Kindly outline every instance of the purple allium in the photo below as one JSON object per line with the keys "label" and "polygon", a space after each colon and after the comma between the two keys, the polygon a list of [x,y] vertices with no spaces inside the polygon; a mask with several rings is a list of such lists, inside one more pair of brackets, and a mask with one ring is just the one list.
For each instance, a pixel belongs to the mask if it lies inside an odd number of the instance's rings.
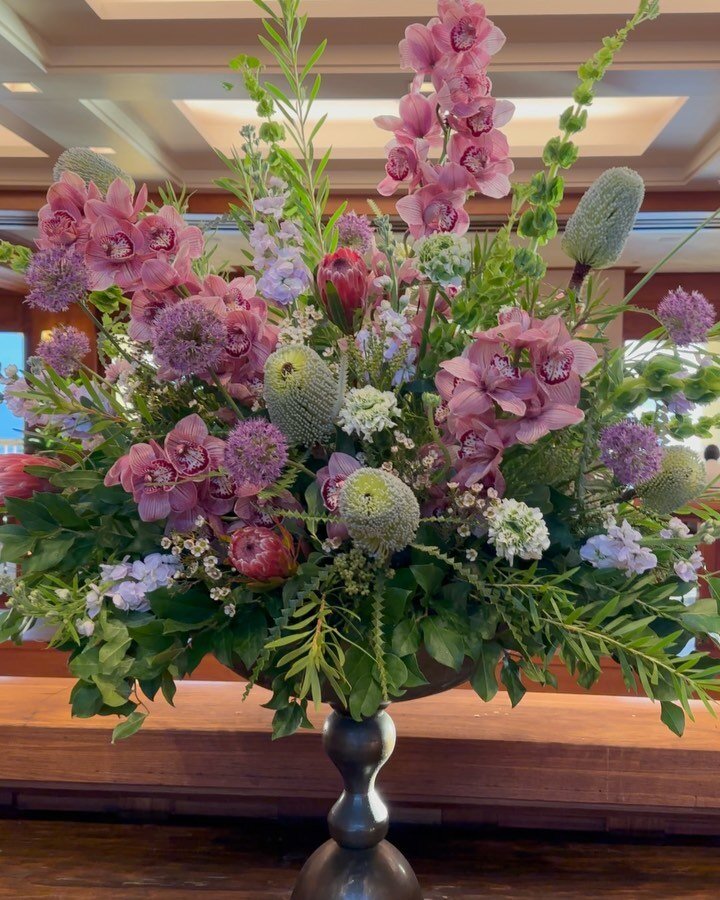
{"label": "purple allium", "polygon": [[340,216],[337,221],[340,246],[352,249],[362,254],[367,252],[372,248],[374,239],[374,231],[367,217],[357,215],[353,210]]}
{"label": "purple allium", "polygon": [[82,363],[83,358],[90,353],[90,345],[87,335],[72,326],[60,326],[52,330],[48,339],[41,342],[36,349],[35,353],[44,363],[52,368],[61,376],[68,377],[76,373]]}
{"label": "purple allium", "polygon": [[716,321],[715,308],[700,291],[687,292],[680,287],[668,293],[658,306],[657,315],[670,337],[677,345],[682,346],[703,342],[707,340],[709,330]]}
{"label": "purple allium", "polygon": [[161,310],[157,315],[154,322],[153,345],[154,356],[160,366],[181,376],[194,375],[217,369],[222,360],[227,339],[227,327],[214,312],[197,299],[189,298]]}
{"label": "purple allium", "polygon": [[242,494],[249,488],[253,494],[269,486],[279,478],[288,460],[288,448],[286,438],[279,428],[266,420],[258,418],[250,418],[240,422],[228,436],[225,451],[225,466],[235,480],[238,487],[238,492]]}
{"label": "purple allium", "polygon": [[601,432],[599,444],[601,462],[611,470],[619,482],[625,486],[636,485],[647,481],[659,472],[663,456],[656,432],[651,428],[629,420],[607,427]]}
{"label": "purple allium", "polygon": [[49,312],[65,312],[72,304],[84,300],[90,289],[89,274],[82,254],[76,251],[57,248],[35,252],[26,272],[26,279],[30,289],[25,301],[29,306]]}

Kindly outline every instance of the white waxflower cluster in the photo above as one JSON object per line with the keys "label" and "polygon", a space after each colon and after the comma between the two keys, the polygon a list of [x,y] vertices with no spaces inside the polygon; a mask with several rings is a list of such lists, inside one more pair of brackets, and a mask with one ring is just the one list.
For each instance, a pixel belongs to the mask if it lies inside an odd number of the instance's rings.
{"label": "white waxflower cluster", "polygon": [[353,388],[347,392],[344,403],[338,418],[338,424],[349,435],[355,434],[366,440],[371,440],[373,436],[395,425],[395,417],[399,415],[399,410],[395,393],[388,391],[380,391],[370,385],[360,388]]}
{"label": "white waxflower cluster", "polygon": [[[296,307],[288,318],[283,321],[278,333],[278,343],[282,345],[299,345],[306,344],[312,337],[315,327],[324,318],[324,314],[311,303],[304,307]],[[329,348],[331,355],[334,348]]]}
{"label": "white waxflower cluster", "polygon": [[523,502],[512,499],[503,499],[492,503],[485,513],[488,524],[488,542],[493,545],[498,556],[506,560],[512,565],[516,556],[524,560],[541,559],[543,553],[550,545],[549,532],[540,510],[529,506]]}
{"label": "white waxflower cluster", "polygon": [[[184,556],[182,569],[175,575],[176,579],[196,576],[200,570],[210,581],[219,581],[223,577],[219,567],[220,560],[216,555],[210,542],[207,538],[190,534],[180,534],[175,532],[168,536],[164,537],[161,542],[162,549],[168,549],[174,558],[179,559]],[[200,529],[204,527],[206,521],[200,516],[195,523],[196,528]],[[227,595],[223,594],[212,599],[222,599]]]}

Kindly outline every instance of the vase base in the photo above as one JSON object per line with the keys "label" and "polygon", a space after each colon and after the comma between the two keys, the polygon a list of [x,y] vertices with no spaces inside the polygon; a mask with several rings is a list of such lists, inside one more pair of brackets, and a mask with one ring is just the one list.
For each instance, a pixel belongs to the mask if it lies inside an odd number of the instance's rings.
{"label": "vase base", "polygon": [[366,850],[353,850],[342,848],[333,840],[329,840],[312,855],[303,868],[290,900],[424,900],[418,881],[408,861],[393,845],[386,841]]}

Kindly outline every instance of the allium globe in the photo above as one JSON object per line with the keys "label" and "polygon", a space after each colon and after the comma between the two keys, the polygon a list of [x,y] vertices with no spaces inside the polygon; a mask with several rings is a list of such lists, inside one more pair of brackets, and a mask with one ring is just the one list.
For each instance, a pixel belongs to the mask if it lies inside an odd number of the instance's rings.
{"label": "allium globe", "polygon": [[226,326],[214,311],[199,298],[189,298],[159,311],[154,321],[153,350],[156,361],[165,369],[183,376],[197,375],[218,369],[223,359],[227,335]]}

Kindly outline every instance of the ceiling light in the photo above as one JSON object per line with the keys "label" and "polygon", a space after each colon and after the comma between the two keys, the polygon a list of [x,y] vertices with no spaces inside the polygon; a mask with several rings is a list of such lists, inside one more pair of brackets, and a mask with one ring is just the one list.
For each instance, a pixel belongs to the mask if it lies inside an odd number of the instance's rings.
{"label": "ceiling light", "polygon": [[92,146],[88,148],[88,149],[98,154],[105,155],[115,155],[116,151],[114,148],[106,146]]}
{"label": "ceiling light", "polygon": [[40,93],[41,89],[31,82],[2,82],[3,86],[9,91],[15,93]]}

